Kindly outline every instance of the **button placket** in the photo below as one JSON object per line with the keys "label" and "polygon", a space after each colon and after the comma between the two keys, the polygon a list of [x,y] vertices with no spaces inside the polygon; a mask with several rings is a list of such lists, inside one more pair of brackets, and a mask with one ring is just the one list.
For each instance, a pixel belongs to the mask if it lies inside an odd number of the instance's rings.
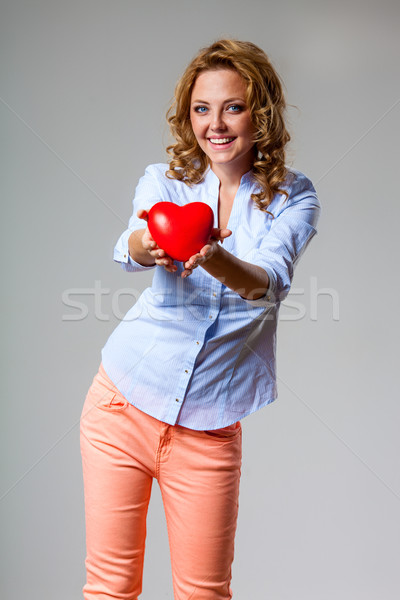
{"label": "button placket", "polygon": [[[208,282],[209,287],[208,306],[209,313],[205,312],[204,316],[199,320],[192,347],[188,355],[186,355],[182,367],[181,376],[178,378],[174,392],[174,396],[171,399],[166,415],[168,422],[176,422],[185,399],[186,393],[188,389],[196,360],[198,355],[202,349],[203,343],[206,337],[207,330],[212,326],[219,313],[221,300],[222,283],[217,280],[212,280]],[[207,312],[207,305],[203,307]]]}
{"label": "button placket", "polygon": [[[173,400],[170,404],[167,416],[169,422],[176,422],[184,400],[186,392],[197,356],[200,351],[201,341],[198,339],[194,341],[193,351],[190,356],[187,356],[182,367],[182,374],[177,383]],[[201,331],[202,335],[203,331]]]}

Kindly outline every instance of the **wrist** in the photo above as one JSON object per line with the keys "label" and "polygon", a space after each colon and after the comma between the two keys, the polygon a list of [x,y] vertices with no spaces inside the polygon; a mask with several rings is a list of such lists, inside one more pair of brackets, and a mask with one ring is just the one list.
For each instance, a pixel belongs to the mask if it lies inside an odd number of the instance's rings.
{"label": "wrist", "polygon": [[214,243],[211,250],[210,250],[208,255],[205,255],[203,264],[213,265],[217,265],[221,260],[223,258],[224,250],[221,245],[217,242],[214,242]]}
{"label": "wrist", "polygon": [[135,230],[130,236],[128,242],[129,254],[132,259],[143,266],[154,266],[155,262],[149,251],[143,246],[143,241],[142,241],[145,230]]}

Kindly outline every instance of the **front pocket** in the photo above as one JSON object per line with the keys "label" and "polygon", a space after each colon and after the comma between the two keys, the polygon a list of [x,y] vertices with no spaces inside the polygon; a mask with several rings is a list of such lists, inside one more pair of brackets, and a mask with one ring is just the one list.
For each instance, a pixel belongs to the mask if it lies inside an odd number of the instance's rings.
{"label": "front pocket", "polygon": [[228,427],[212,430],[205,430],[204,432],[207,436],[216,438],[221,439],[231,439],[237,436],[241,430],[241,425],[239,421],[234,424],[227,426]]}
{"label": "front pocket", "polygon": [[108,411],[121,411],[127,408],[128,402],[122,395],[113,391],[108,391],[103,394],[100,397],[96,402],[95,406],[103,410]]}

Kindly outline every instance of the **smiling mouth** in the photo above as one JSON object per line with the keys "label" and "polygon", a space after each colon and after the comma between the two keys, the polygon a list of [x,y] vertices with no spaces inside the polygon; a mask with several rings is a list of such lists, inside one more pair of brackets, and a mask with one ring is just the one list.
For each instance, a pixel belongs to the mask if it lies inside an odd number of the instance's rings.
{"label": "smiling mouth", "polygon": [[224,138],[208,138],[208,141],[213,144],[218,145],[222,145],[230,143],[236,139],[235,137],[226,137]]}

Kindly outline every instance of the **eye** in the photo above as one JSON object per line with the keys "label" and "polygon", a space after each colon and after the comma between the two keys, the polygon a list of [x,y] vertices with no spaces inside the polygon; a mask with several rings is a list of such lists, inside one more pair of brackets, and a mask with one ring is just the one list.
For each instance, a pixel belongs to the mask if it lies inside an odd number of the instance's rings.
{"label": "eye", "polygon": [[232,104],[227,107],[227,110],[230,112],[237,113],[243,111],[243,107],[240,105],[236,104]]}
{"label": "eye", "polygon": [[206,113],[207,109],[205,106],[197,106],[192,110],[197,113],[202,114]]}

